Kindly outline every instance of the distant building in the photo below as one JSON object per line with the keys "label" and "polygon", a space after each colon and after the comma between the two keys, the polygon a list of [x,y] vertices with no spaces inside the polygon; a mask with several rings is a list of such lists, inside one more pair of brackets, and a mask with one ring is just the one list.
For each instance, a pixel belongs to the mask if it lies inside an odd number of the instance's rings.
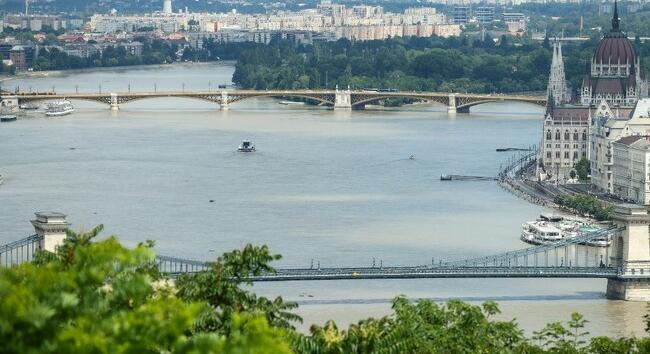
{"label": "distant building", "polygon": [[613,169],[613,190],[616,195],[623,198],[632,200],[639,204],[650,205],[650,136],[646,135],[636,135],[624,137],[613,143],[614,164]]}
{"label": "distant building", "polygon": [[490,6],[479,6],[474,8],[474,15],[479,23],[490,23],[494,21],[495,17],[495,8]]}
{"label": "distant building", "polygon": [[17,70],[27,70],[29,66],[28,65],[26,50],[21,46],[14,46],[10,51],[9,61],[10,59]]}
{"label": "distant building", "polygon": [[471,15],[469,6],[465,6],[457,5],[453,7],[453,23],[456,24],[467,24],[469,21]]}
{"label": "distant building", "polygon": [[166,14],[172,14],[173,11],[172,6],[172,0],[164,0],[163,5],[163,10],[162,12]]}

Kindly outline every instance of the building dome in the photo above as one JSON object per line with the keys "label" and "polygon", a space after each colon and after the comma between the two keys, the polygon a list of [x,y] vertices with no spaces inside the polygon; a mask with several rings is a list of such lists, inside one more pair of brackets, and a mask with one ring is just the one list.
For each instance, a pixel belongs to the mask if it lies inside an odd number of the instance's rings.
{"label": "building dome", "polygon": [[622,31],[613,31],[609,33],[601,40],[594,53],[593,61],[598,64],[627,64],[625,63],[634,64],[636,57],[636,53],[632,43]]}
{"label": "building dome", "polygon": [[594,53],[593,60],[594,64],[629,64],[634,65],[636,57],[636,53],[632,42],[628,39],[626,34],[620,30],[620,20],[618,16],[617,5],[615,1],[614,12],[612,20],[612,30],[601,40]]}

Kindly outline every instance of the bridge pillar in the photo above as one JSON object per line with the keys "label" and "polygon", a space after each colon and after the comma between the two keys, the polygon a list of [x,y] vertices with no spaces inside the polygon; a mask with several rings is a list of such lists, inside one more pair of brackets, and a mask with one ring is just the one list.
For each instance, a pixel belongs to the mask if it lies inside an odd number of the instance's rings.
{"label": "bridge pillar", "polygon": [[13,95],[4,95],[0,97],[0,111],[4,111],[7,110],[13,112],[13,111],[17,111],[19,107],[19,101],[17,96]]}
{"label": "bridge pillar", "polygon": [[31,221],[31,222],[35,229],[37,235],[41,236],[40,249],[55,253],[57,247],[63,244],[66,237],[66,230],[70,224],[66,220],[66,215],[58,212],[35,212],[36,219]]}
{"label": "bridge pillar", "polygon": [[617,226],[626,228],[613,236],[610,265],[619,269],[618,278],[608,279],[606,296],[610,299],[637,301],[650,301],[650,216],[646,207],[628,204],[616,206],[612,218]]}
{"label": "bridge pillar", "polygon": [[228,92],[226,91],[222,91],[221,93],[221,97],[220,110],[223,111],[228,111],[229,109]]}
{"label": "bridge pillar", "polygon": [[115,111],[119,110],[119,106],[118,95],[115,93],[111,93],[110,96],[110,106],[111,110]]}
{"label": "bridge pillar", "polygon": [[448,113],[449,114],[453,114],[457,113],[457,106],[456,95],[452,93],[450,94],[449,94]]}
{"label": "bridge pillar", "polygon": [[334,109],[337,110],[350,110],[352,109],[351,100],[351,94],[350,90],[343,90],[339,91],[337,88],[335,95],[335,100]]}

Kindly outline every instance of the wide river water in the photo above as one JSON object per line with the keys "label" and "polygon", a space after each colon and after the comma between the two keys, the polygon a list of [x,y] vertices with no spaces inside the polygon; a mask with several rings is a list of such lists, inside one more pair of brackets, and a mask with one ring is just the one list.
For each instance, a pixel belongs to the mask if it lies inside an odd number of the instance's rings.
{"label": "wide river water", "polygon": [[[0,245],[33,233],[29,222],[35,211],[49,210],[65,212],[74,229],[102,224],[128,246],[152,238],[160,254],[205,260],[248,243],[265,244],[284,257],[276,266],[308,267],[312,261],[322,266],[371,265],[373,259],[386,265],[414,265],[514,250],[526,246],[518,239],[522,222],[535,219],[544,210],[507,193],[493,182],[440,182],[440,174],[495,175],[510,154],[494,152],[497,147],[525,147],[539,142],[543,108],[521,104],[488,104],[472,108],[471,114],[447,115],[445,106],[421,105],[388,110],[336,112],[327,109],[280,105],[276,99],[252,99],[233,104],[229,112],[221,112],[215,104],[190,99],[152,99],[125,103],[117,113],[95,102],[75,102],[75,114],[58,118],[46,118],[38,112],[16,122],[0,124],[0,173],[5,177],[0,189]],[[643,335],[645,304],[604,299],[605,280],[509,279],[453,279],[445,280],[369,280],[256,284],[254,290],[260,294],[298,301],[305,328],[331,318],[344,325],[366,317],[386,315],[390,310],[390,299],[398,295],[439,300],[458,298],[478,303],[490,299],[500,302],[503,319],[516,319],[528,333],[550,322],[567,320],[573,311],[585,314],[591,335]],[[226,63],[73,72],[36,77],[23,77],[3,82],[3,88],[27,90],[88,91],[133,91],[209,89],[231,81],[234,65]],[[259,151],[253,154],[236,153],[236,146],[244,139],[253,139]]]}

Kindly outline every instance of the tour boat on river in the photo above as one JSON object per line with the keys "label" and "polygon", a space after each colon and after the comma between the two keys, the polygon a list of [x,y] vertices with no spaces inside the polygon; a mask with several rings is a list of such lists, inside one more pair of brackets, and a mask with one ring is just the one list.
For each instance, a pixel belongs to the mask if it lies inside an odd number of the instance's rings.
{"label": "tour boat on river", "polygon": [[[522,226],[521,240],[527,243],[535,245],[542,245],[560,241],[567,238],[572,238],[587,233],[596,232],[602,228],[588,223],[582,220],[568,218],[556,215],[542,214],[538,220],[524,223]],[[607,247],[612,243],[609,234],[595,239],[581,243],[588,246],[599,247]]]}
{"label": "tour boat on river", "polygon": [[252,142],[248,140],[245,140],[239,145],[238,150],[240,152],[253,152],[255,151],[255,147],[253,143]]}
{"label": "tour boat on river", "polygon": [[63,101],[58,101],[48,105],[45,115],[49,117],[53,117],[62,116],[70,114],[74,112],[74,108],[70,101],[62,100]]}

